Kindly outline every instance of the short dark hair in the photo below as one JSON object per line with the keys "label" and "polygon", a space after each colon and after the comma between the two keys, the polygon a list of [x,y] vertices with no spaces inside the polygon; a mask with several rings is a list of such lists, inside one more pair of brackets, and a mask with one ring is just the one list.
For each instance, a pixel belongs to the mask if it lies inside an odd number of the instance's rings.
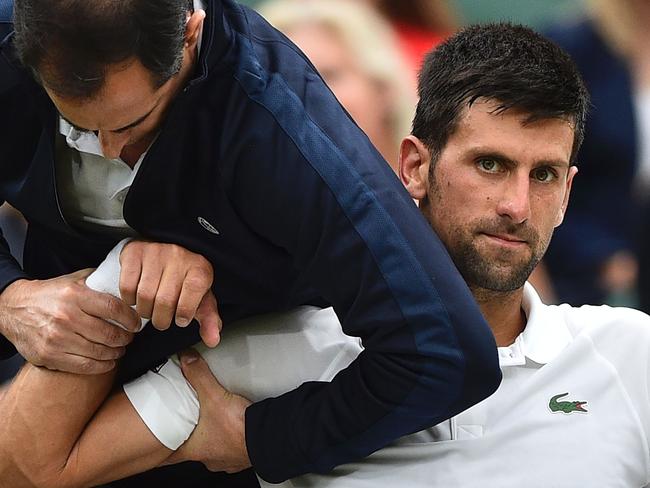
{"label": "short dark hair", "polygon": [[152,75],[152,82],[156,88],[161,86],[181,69],[187,12],[192,9],[192,0],[15,0],[14,13],[15,44],[18,57],[24,65],[33,71],[38,80],[60,96],[81,99],[93,97],[103,87],[107,69],[112,64],[123,62],[135,56]]}
{"label": "short dark hair", "polygon": [[420,73],[418,86],[419,98],[412,133],[428,146],[434,163],[456,128],[463,109],[470,106],[479,98],[493,100],[498,103],[495,114],[512,108],[519,109],[528,114],[527,122],[552,118],[567,118],[576,126],[571,157],[572,164],[584,137],[585,120],[589,104],[589,95],[575,64],[566,53],[553,43],[527,27],[504,23],[471,26],[460,31],[427,55]]}

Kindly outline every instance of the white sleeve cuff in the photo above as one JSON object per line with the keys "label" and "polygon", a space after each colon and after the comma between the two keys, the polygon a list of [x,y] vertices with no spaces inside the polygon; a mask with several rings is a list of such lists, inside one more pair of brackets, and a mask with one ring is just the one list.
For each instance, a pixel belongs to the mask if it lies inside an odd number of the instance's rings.
{"label": "white sleeve cuff", "polygon": [[170,359],[160,368],[148,372],[142,376],[129,383],[125,384],[123,388],[128,398],[147,427],[159,441],[169,449],[176,450],[187,440],[197,424],[199,419],[199,406],[198,397],[195,391],[185,379],[176,358]]}

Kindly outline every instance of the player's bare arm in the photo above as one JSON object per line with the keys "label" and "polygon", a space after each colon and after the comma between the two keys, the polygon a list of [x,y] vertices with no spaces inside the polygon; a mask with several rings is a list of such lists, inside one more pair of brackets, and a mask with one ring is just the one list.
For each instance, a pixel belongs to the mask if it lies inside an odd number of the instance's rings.
{"label": "player's bare arm", "polygon": [[4,420],[0,428],[0,487],[23,488],[31,487],[55,488],[93,486],[138,473],[157,466],[168,457],[171,451],[163,446],[149,431],[137,414],[122,391],[112,395],[102,404],[111,389],[114,372],[109,372],[98,376],[78,375],[39,368],[28,363],[23,368],[0,400],[0,413]]}

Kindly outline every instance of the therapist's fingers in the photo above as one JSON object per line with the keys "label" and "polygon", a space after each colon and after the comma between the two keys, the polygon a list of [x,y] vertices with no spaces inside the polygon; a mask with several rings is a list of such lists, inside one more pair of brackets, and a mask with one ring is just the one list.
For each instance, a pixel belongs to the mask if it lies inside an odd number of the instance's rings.
{"label": "therapist's fingers", "polygon": [[209,347],[215,347],[220,341],[220,335],[222,328],[222,321],[219,314],[217,302],[215,297],[210,289],[204,296],[196,312],[195,318],[197,319],[200,325],[200,335],[204,343]]}
{"label": "therapist's fingers", "polygon": [[[161,282],[164,270],[164,263],[155,263],[144,261],[143,265],[139,283],[138,282],[136,301],[136,311],[140,317],[150,319],[153,315],[154,306],[156,298]],[[155,324],[154,322],[153,326],[160,330],[166,330],[171,324]]]}
{"label": "therapist's fingers", "polygon": [[245,442],[245,410],[252,403],[243,397],[230,392],[223,387],[211,372],[207,364],[194,349],[190,349],[180,354],[182,372],[198,394],[200,407],[200,413],[198,425],[188,440],[179,450],[184,458],[199,461],[212,471],[238,472],[251,466]]}
{"label": "therapist's fingers", "polygon": [[206,259],[199,255],[194,254],[186,259],[186,268],[182,283],[182,287],[177,305],[175,318],[176,324],[182,327],[187,326],[196,315],[198,309],[201,304],[204,297],[210,290],[213,280],[213,270],[211,265]]}
{"label": "therapist's fingers", "polygon": [[183,351],[179,354],[182,372],[185,377],[196,391],[200,399],[202,395],[207,392],[211,392],[215,389],[219,392],[226,391],[223,387],[212,373],[207,363],[201,355],[195,349],[191,348]]}
{"label": "therapist's fingers", "polygon": [[151,319],[152,324],[159,330],[163,330],[169,327],[172,323],[183,284],[174,271],[167,267],[164,270],[155,296]]}
{"label": "therapist's fingers", "polygon": [[132,306],[136,304],[137,290],[140,279],[142,268],[142,248],[138,245],[138,241],[131,241],[125,245],[120,254],[120,269],[119,288],[121,297],[128,305]]}

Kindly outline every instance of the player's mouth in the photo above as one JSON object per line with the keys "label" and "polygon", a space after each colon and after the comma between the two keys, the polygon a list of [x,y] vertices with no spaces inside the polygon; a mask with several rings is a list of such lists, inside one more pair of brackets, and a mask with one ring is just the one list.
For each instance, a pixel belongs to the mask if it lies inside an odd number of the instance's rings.
{"label": "player's mouth", "polygon": [[490,242],[501,247],[516,249],[527,245],[527,241],[516,236],[511,234],[491,233],[486,232],[482,232],[481,235],[485,236],[489,242]]}

